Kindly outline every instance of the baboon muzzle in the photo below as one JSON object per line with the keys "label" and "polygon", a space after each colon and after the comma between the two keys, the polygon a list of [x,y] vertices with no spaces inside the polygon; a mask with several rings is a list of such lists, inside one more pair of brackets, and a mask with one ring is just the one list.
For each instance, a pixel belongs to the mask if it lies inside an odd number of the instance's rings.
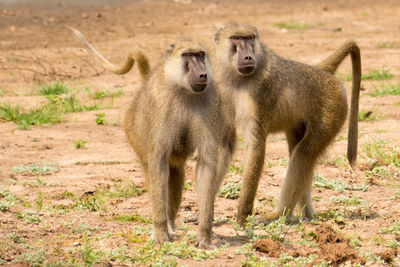
{"label": "baboon muzzle", "polygon": [[253,73],[255,71],[256,67],[256,60],[253,51],[252,46],[249,44],[244,40],[240,40],[238,43],[237,47],[238,55],[238,71],[243,75],[249,75]]}
{"label": "baboon muzzle", "polygon": [[208,81],[207,74],[204,62],[200,60],[192,59],[194,60],[190,60],[189,67],[190,71],[189,76],[189,82],[191,87],[194,92],[202,92],[207,86]]}

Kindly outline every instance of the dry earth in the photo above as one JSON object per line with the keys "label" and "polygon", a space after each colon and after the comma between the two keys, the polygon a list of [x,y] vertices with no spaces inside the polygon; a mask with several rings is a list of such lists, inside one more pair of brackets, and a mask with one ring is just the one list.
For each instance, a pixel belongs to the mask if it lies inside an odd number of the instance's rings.
{"label": "dry earth", "polygon": [[[303,0],[267,1],[197,1],[187,4],[170,1],[148,1],[27,1],[20,5],[14,1],[0,1],[0,107],[18,105],[25,111],[36,109],[49,101],[37,93],[43,85],[61,81],[70,88],[81,104],[90,105],[97,104],[101,109],[66,114],[60,123],[53,125],[33,126],[24,131],[16,124],[0,117],[0,264],[63,265],[128,265],[246,266],[322,264],[329,261],[334,265],[348,262],[372,265],[389,264],[398,265],[397,248],[400,244],[400,133],[400,88],[400,1],[345,0],[331,1]],[[347,39],[355,39],[361,47],[364,75],[376,70],[389,72],[393,77],[383,80],[363,79],[360,105],[361,111],[370,112],[369,121],[359,121],[359,158],[356,171],[352,171],[345,160],[347,125],[317,166],[318,179],[313,191],[316,219],[311,223],[290,226],[279,224],[253,231],[251,224],[248,231],[237,229],[234,222],[237,200],[217,197],[213,243],[221,248],[213,252],[195,251],[193,237],[197,226],[183,221],[197,210],[194,188],[194,160],[188,162],[186,188],[178,220],[180,227],[172,243],[158,249],[150,242],[151,217],[147,193],[135,195],[135,186],[144,187],[143,173],[137,158],[126,141],[121,121],[132,94],[141,87],[137,69],[122,77],[106,72],[78,46],[66,26],[72,26],[81,30],[101,52],[114,62],[121,61],[132,46],[140,46],[147,52],[153,66],[161,59],[167,46],[182,35],[193,36],[212,48],[212,35],[216,28],[234,21],[257,25],[263,42],[282,56],[314,65],[335,50]],[[255,216],[270,211],[279,192],[287,166],[287,146],[283,135],[268,136],[265,165],[257,195]],[[224,183],[239,182],[244,158],[244,145],[240,140],[233,165]],[[336,252],[331,239],[320,239],[321,225],[339,235],[339,246],[351,246],[346,256]],[[252,248],[254,235],[263,237],[267,246],[275,246],[291,253],[273,255]],[[384,86],[397,86],[397,95],[373,97],[369,95]],[[338,77],[345,78],[350,71],[350,59],[338,69]],[[118,96],[93,99],[94,92],[116,92]],[[96,116],[105,113],[106,125],[96,125]],[[78,150],[75,142],[81,138],[88,142]],[[344,81],[348,90],[351,82]],[[201,261],[195,258],[212,257]]]}

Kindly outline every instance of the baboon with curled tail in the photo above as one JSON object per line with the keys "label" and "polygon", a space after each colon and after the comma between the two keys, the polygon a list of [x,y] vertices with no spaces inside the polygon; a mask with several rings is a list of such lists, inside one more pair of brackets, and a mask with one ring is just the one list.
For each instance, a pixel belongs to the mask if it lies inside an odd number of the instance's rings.
{"label": "baboon with curled tail", "polygon": [[175,228],[175,221],[181,201],[184,181],[184,164],[188,157],[197,149],[196,182],[196,188],[198,201],[198,226],[197,243],[200,248],[212,248],[211,238],[215,196],[226,172],[235,144],[235,130],[226,113],[228,105],[221,100],[220,93],[214,85],[211,70],[205,49],[200,45],[190,40],[179,41],[169,47],[166,54],[164,63],[151,70],[146,56],[140,50],[134,49],[120,67],[111,63],[92,47],[79,31],[73,30],[80,42],[93,54],[100,60],[105,68],[116,73],[122,74],[128,72],[136,61],[144,81],[143,87],[135,96],[126,114],[125,121],[125,130],[130,143],[140,158],[143,165],[147,185],[149,189],[152,210],[153,232],[153,238],[158,243],[170,240],[169,228],[173,232]]}
{"label": "baboon with curled tail", "polygon": [[288,170],[281,191],[279,200],[273,211],[264,216],[263,221],[268,222],[277,218],[285,213],[290,220],[296,204],[302,210],[306,218],[311,218],[314,211],[311,202],[311,192],[313,171],[318,159],[323,153],[343,126],[347,115],[347,101],[345,89],[339,80],[332,75],[345,56],[351,52],[353,67],[353,81],[349,127],[348,156],[351,167],[355,166],[357,151],[357,127],[358,105],[361,75],[360,51],[354,41],[318,66],[313,66],[286,59],[278,55],[261,42],[256,27],[237,23],[218,29],[214,36],[216,64],[215,79],[221,89],[223,97],[234,103],[235,124],[246,131],[247,153],[237,216],[238,222],[243,225],[247,216],[251,214],[256,193],[264,162],[266,138],[269,133],[284,132],[287,138],[290,158]]}

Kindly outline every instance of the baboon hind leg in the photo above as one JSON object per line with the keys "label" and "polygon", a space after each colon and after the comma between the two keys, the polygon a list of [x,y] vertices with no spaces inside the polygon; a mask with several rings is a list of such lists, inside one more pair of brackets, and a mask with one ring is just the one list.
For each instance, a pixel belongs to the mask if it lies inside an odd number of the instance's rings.
{"label": "baboon hind leg", "polygon": [[168,222],[169,229],[171,233],[175,233],[175,220],[181,203],[182,197],[182,192],[184,181],[184,167],[183,163],[176,166],[170,164],[170,172],[168,184]]}
{"label": "baboon hind leg", "polygon": [[[312,206],[307,204],[311,204],[311,198],[310,194],[314,168],[318,158],[332,139],[335,133],[324,135],[324,131],[317,126],[319,128],[307,129],[304,137],[294,148],[289,161],[289,166],[284,183],[282,187],[280,197],[278,203],[273,212],[267,214],[263,219],[267,221],[278,219],[283,214],[287,215],[289,220],[292,219],[292,214],[293,210],[298,203],[307,207],[306,212],[312,213]],[[310,216],[312,214],[306,214]]]}
{"label": "baboon hind leg", "polygon": [[[287,141],[288,141],[289,152],[289,156],[291,157],[296,146],[303,138],[305,134],[306,128],[304,123],[300,123],[291,129],[286,132]],[[306,218],[311,218],[313,213],[314,213],[314,210],[312,206],[311,195],[311,185],[300,198],[298,204],[299,208]]]}

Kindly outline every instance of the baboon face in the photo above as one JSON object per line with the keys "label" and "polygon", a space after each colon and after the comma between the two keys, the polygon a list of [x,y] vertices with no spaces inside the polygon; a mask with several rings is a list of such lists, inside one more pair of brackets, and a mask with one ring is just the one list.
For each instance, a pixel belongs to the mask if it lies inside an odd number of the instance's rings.
{"label": "baboon face", "polygon": [[165,77],[171,82],[194,93],[200,93],[205,90],[210,82],[210,78],[211,72],[205,50],[199,45],[188,41],[184,41],[171,45],[166,54]]}
{"label": "baboon face", "polygon": [[255,44],[255,34],[243,35],[237,35],[235,34],[230,36],[231,48],[233,54],[236,62],[234,62],[239,73],[244,76],[250,75],[256,70],[257,62],[253,51]]}
{"label": "baboon face", "polygon": [[264,51],[258,39],[258,31],[254,26],[234,23],[225,27],[218,29],[214,36],[214,40],[217,45],[217,55],[220,59],[220,64],[230,64],[235,69],[240,76],[251,76],[256,70],[258,65],[263,59]]}
{"label": "baboon face", "polygon": [[207,70],[205,60],[205,51],[198,51],[196,52],[184,52],[181,56],[183,61],[184,69],[188,76],[187,77],[190,86],[193,91],[197,93],[202,92],[207,86]]}

